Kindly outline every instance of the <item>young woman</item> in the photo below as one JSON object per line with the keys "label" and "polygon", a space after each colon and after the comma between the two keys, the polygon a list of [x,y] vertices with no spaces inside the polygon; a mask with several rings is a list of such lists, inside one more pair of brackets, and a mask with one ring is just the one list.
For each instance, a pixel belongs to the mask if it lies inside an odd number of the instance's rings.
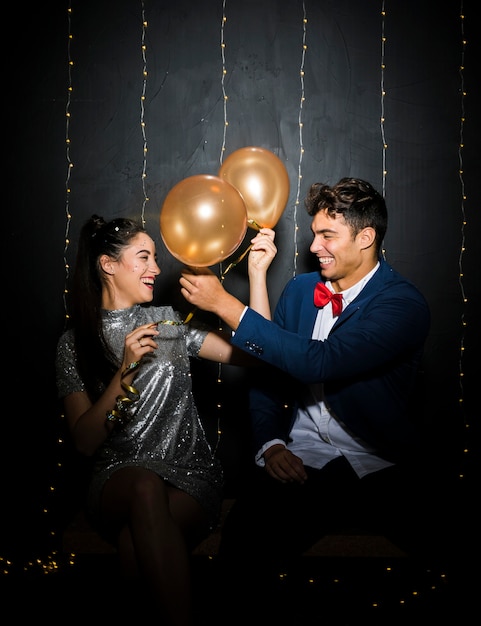
{"label": "young woman", "polygon": [[[134,577],[149,587],[154,607],[161,609],[167,624],[183,626],[191,623],[189,556],[192,549],[216,523],[222,496],[222,470],[207,441],[193,398],[189,357],[197,357],[223,363],[245,363],[245,356],[233,349],[227,336],[191,321],[187,324],[171,306],[145,306],[153,300],[155,280],[161,271],[157,264],[154,242],[141,225],[132,220],[122,218],[107,222],[94,214],[81,231],[71,294],[70,327],[59,339],[56,362],[58,392],[63,401],[65,415],[75,446],[82,454],[93,457],[93,471],[88,491],[87,511],[98,530],[117,545],[122,571],[129,577]],[[270,319],[269,303],[266,286],[266,271],[276,253],[273,230],[263,229],[253,240],[248,262],[251,287],[251,306]]]}

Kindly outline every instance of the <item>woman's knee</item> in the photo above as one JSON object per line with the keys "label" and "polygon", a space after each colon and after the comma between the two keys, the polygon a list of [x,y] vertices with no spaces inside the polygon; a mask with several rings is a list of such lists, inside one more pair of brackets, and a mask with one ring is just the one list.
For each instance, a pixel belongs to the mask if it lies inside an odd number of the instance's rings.
{"label": "woman's knee", "polygon": [[131,517],[136,512],[168,508],[168,497],[166,484],[160,477],[153,472],[142,468],[131,467],[121,469],[114,473],[107,483],[104,489],[103,500],[104,515],[110,516]]}

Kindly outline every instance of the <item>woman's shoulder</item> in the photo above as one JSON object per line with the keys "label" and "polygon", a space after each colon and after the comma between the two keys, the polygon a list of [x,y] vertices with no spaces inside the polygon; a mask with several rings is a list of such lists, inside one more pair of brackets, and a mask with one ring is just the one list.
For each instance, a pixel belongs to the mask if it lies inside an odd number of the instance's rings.
{"label": "woman's shoulder", "polygon": [[67,329],[62,332],[58,338],[57,347],[58,350],[62,349],[71,348],[74,346],[74,333],[73,329]]}

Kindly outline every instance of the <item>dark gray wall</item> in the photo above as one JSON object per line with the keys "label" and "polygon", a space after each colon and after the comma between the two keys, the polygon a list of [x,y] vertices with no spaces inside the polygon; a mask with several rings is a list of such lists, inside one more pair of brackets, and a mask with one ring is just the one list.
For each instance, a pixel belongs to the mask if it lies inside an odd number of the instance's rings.
{"label": "dark gray wall", "polygon": [[[13,491],[5,501],[15,520],[40,511],[51,482],[65,480],[57,474],[59,418],[53,367],[55,345],[64,323],[65,264],[73,262],[79,227],[94,212],[109,218],[126,215],[140,218],[144,200],[143,181],[149,198],[145,210],[146,225],[157,243],[161,270],[155,302],[170,301],[182,308],[177,286],[180,264],[164,247],[159,230],[159,211],[168,192],[176,183],[193,174],[217,174],[223,157],[244,146],[258,146],[272,151],[284,162],[290,178],[290,198],[275,231],[279,252],[268,277],[273,306],[285,282],[294,274],[309,269],[309,220],[303,208],[303,198],[312,181],[335,182],[343,176],[363,177],[385,193],[391,220],[385,243],[387,260],[416,283],[430,302],[433,319],[425,356],[426,420],[432,424],[435,444],[448,432],[453,433],[451,455],[465,472],[464,445],[474,448],[474,364],[478,338],[480,284],[477,252],[480,230],[479,205],[479,75],[477,68],[473,3],[450,1],[444,4],[415,0],[385,3],[386,15],[380,14],[383,3],[364,0],[175,0],[74,1],[36,4],[29,12],[22,41],[16,41],[25,54],[12,49],[9,91],[3,94],[11,113],[5,118],[12,140],[6,167],[9,272],[4,272],[5,332],[7,339],[5,394],[14,409],[4,410],[7,449],[12,451],[15,480],[6,481]],[[195,365],[194,379],[207,429],[215,444],[218,425],[222,428],[218,451],[234,484],[246,447],[244,372],[223,367],[221,386],[216,383],[218,367]],[[143,10],[147,20],[144,119],[148,150],[144,164],[141,106],[144,61],[141,48]],[[245,264],[239,264],[228,276],[225,286],[243,298],[247,291]],[[381,78],[384,82],[385,178],[381,126]],[[225,42],[225,110],[222,88],[221,31]],[[304,153],[300,162],[300,115]],[[68,171],[66,138],[73,167]],[[305,99],[301,104],[301,65]],[[466,15],[464,25],[459,17],[462,6]],[[462,45],[463,28],[469,44]],[[466,422],[472,425],[466,440]]]}

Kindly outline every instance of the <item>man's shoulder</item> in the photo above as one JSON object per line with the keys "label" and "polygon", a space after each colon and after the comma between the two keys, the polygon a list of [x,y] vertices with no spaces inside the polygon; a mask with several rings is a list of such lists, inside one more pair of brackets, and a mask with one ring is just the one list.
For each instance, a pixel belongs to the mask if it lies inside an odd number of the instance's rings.
{"label": "man's shoulder", "polygon": [[416,317],[421,328],[423,319],[428,326],[430,322],[430,310],[429,305],[425,297],[415,284],[388,264],[384,262],[368,284],[365,289],[367,299],[365,303],[367,307],[369,302],[377,306],[381,304],[384,311],[394,311],[398,306],[402,308],[404,318],[408,317],[408,312]]}
{"label": "man's shoulder", "polygon": [[322,279],[318,270],[310,272],[299,274],[291,278],[285,287],[301,288],[312,287],[318,282]]}
{"label": "man's shoulder", "polygon": [[378,279],[388,287],[396,286],[400,289],[404,289],[414,294],[417,294],[420,298],[424,298],[424,297],[419,289],[412,280],[402,274],[385,261],[382,261],[378,273]]}

